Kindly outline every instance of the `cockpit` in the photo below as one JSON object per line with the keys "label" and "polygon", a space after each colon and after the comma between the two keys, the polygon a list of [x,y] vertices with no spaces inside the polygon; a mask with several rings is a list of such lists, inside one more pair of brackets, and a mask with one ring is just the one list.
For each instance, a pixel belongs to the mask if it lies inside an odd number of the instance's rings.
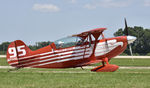
{"label": "cockpit", "polygon": [[75,46],[82,45],[84,41],[84,39],[80,37],[75,36],[71,37],[73,36],[69,37],[68,37],[57,40],[54,42],[56,47],[56,49],[65,48]]}

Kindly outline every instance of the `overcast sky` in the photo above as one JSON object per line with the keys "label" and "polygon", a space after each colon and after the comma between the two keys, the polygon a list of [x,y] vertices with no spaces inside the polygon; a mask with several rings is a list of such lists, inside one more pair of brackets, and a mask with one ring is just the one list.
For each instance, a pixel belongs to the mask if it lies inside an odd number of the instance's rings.
{"label": "overcast sky", "polygon": [[7,41],[22,40],[27,44],[34,44],[35,42],[42,41],[53,41],[58,39],[64,37],[74,34],[90,30],[96,28],[102,27],[106,27],[107,29],[105,32],[105,36],[108,37],[112,37],[114,32],[118,29],[124,27],[124,17],[126,17],[128,22],[128,25],[133,27],[134,26],[141,26],[145,28],[150,28],[150,0],[0,0],[0,43]]}

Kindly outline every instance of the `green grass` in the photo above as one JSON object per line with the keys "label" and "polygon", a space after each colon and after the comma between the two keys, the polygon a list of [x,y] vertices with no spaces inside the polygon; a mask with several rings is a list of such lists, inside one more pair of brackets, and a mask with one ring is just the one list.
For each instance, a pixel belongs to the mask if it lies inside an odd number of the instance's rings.
{"label": "green grass", "polygon": [[115,64],[119,66],[150,66],[150,59],[134,59],[132,62],[132,59],[111,59],[110,64]]}
{"label": "green grass", "polygon": [[6,59],[7,58],[0,58],[0,66],[8,66],[9,65]]}
{"label": "green grass", "polygon": [[[0,88],[150,88],[149,79],[150,81],[150,70],[138,69],[136,70],[135,68],[134,70],[130,69],[131,70],[123,69],[119,70],[115,72],[107,73],[100,73],[90,72],[89,70],[73,69],[21,69],[17,71],[9,72],[6,71],[9,69],[0,69]],[[54,71],[57,72],[62,72],[60,73],[54,73]],[[69,73],[72,72],[74,73]]]}
{"label": "green grass", "polygon": [[[150,88],[150,83],[149,85],[150,77],[150,69],[120,69],[115,72],[103,73],[101,73],[91,72],[90,69],[81,70],[80,68],[78,69],[34,69],[32,68],[28,69],[24,68],[25,69],[20,69],[16,71],[8,72],[8,69],[0,69],[0,88]],[[135,59],[134,62],[130,59],[113,59],[109,62],[112,64],[115,64],[121,66],[150,66],[149,61],[150,63],[150,59]],[[0,58],[0,66],[7,66],[8,64],[6,60],[6,58]],[[95,64],[98,65],[100,64]]]}
{"label": "green grass", "polygon": [[[132,62],[132,59],[116,59],[112,58],[109,62],[111,64],[115,64],[119,66],[143,66],[147,67],[150,66],[150,59],[134,59]],[[96,65],[97,66],[102,64],[100,63],[93,65],[95,66]]]}

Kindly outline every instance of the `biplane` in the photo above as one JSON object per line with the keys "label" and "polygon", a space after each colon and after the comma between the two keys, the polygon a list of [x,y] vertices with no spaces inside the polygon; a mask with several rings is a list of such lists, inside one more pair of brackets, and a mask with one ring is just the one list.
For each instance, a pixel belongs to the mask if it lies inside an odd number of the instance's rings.
{"label": "biplane", "polygon": [[109,64],[110,59],[122,53],[126,48],[128,44],[133,43],[136,39],[136,37],[128,35],[128,31],[126,21],[125,19],[126,28],[125,29],[127,32],[125,36],[122,36],[110,38],[105,38],[103,33],[106,28],[98,28],[88,31],[77,34],[64,38],[60,39],[55,41],[49,45],[40,49],[33,51],[29,49],[27,45],[25,45],[25,43],[20,40],[13,41],[8,47],[7,54],[7,60],[9,64],[10,65],[16,68],[22,68],[26,67],[37,68],[71,68],[87,66],[93,64],[98,63],[102,63],[102,65],[96,67],[91,70],[91,71],[98,72],[111,72],[116,71],[119,67],[119,66],[111,64]]}

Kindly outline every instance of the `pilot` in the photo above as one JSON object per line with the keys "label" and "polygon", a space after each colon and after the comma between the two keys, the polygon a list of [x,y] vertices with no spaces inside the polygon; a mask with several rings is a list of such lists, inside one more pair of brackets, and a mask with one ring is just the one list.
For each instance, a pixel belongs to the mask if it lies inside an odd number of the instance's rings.
{"label": "pilot", "polygon": [[81,45],[83,43],[84,39],[82,39],[78,41],[77,44],[77,45]]}
{"label": "pilot", "polygon": [[58,48],[63,48],[63,44],[65,43],[60,41],[59,44]]}

